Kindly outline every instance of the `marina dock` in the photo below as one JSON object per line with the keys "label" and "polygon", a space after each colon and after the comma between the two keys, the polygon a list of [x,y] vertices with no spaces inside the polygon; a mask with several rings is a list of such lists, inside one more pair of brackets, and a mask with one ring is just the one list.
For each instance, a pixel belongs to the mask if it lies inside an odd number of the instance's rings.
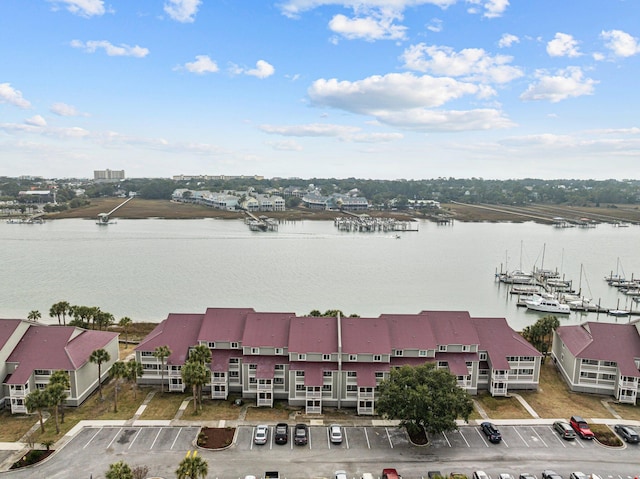
{"label": "marina dock", "polygon": [[375,218],[365,214],[360,215],[344,211],[349,216],[334,218],[334,224],[340,231],[367,232],[399,232],[418,231],[419,222],[415,221],[405,221],[392,218]]}
{"label": "marina dock", "polygon": [[276,220],[263,216],[258,217],[250,212],[245,210],[246,217],[245,222],[249,227],[251,231],[278,231],[278,224]]}

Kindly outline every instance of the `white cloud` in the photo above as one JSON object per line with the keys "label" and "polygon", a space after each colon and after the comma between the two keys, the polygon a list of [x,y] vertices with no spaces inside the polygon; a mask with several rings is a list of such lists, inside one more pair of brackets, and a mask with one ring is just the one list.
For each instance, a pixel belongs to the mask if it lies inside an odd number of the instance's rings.
{"label": "white cloud", "polygon": [[519,39],[520,38],[515,35],[508,33],[504,33],[500,39],[498,43],[498,47],[501,48],[506,48],[510,47],[515,43],[519,43]]}
{"label": "white cloud", "polygon": [[459,0],[284,0],[278,5],[283,14],[291,18],[297,18],[301,13],[315,9],[323,6],[336,5],[354,9],[364,8],[367,9],[391,9],[398,12],[402,12],[406,8],[429,4],[445,8],[454,4]]}
{"label": "white cloud", "polygon": [[296,125],[262,125],[259,127],[263,132],[271,134],[278,134],[283,136],[304,137],[342,137],[356,133],[361,130],[356,127],[346,126],[333,124],[317,123],[312,124]]}
{"label": "white cloud", "polygon": [[592,54],[592,58],[596,61],[602,61],[605,59],[605,55],[599,52],[595,52]]}
{"label": "white cloud", "polygon": [[361,133],[350,136],[347,140],[358,143],[383,143],[395,141],[403,139],[404,135],[400,133]]}
{"label": "white cloud", "polygon": [[0,83],[0,103],[6,103],[25,109],[31,108],[31,103],[22,97],[22,92],[11,87],[10,83]]}
{"label": "white cloud", "polygon": [[303,149],[299,143],[294,140],[283,140],[281,141],[274,141],[266,142],[267,145],[271,146],[274,150],[283,151],[302,151]]}
{"label": "white cloud", "polygon": [[218,65],[209,56],[205,55],[197,55],[195,62],[187,62],[184,66],[178,68],[183,68],[192,73],[201,74],[210,73],[214,73],[219,71]]}
{"label": "white cloud", "polygon": [[168,0],[164,6],[164,10],[172,19],[182,23],[193,23],[199,7],[201,3],[201,0]]}
{"label": "white cloud", "polygon": [[57,102],[50,107],[50,111],[55,114],[59,116],[70,117],[83,115],[73,106],[61,102]]}
{"label": "white cloud", "polygon": [[441,19],[435,18],[431,20],[431,22],[425,27],[430,31],[436,33],[438,33],[442,31],[443,27],[443,22]]}
{"label": "white cloud", "polygon": [[381,123],[412,130],[449,132],[475,130],[486,130],[513,127],[514,123],[497,110],[493,109],[479,109],[464,111],[447,111],[420,109],[411,109],[395,113],[394,111],[380,113],[377,117]]}
{"label": "white cloud", "polygon": [[[477,14],[483,11],[483,16],[486,18],[496,18],[501,16],[509,5],[509,0],[466,0],[466,3],[473,5],[475,5],[467,9],[468,13]],[[482,6],[482,9],[475,7],[477,6]]]}
{"label": "white cloud", "polygon": [[605,45],[615,56],[622,57],[629,57],[634,55],[640,53],[640,46],[638,42],[638,39],[623,31],[619,30],[611,30],[609,31],[602,31],[600,37],[605,41]]}
{"label": "white cloud", "polygon": [[595,85],[597,81],[589,78],[585,78],[582,71],[579,67],[569,67],[566,69],[558,71],[556,75],[550,75],[543,71],[536,72],[537,82],[530,84],[527,90],[521,94],[520,99],[525,101],[542,100],[547,100],[554,103],[570,98],[593,94]]}
{"label": "white cloud", "polygon": [[142,58],[149,54],[149,49],[135,45],[134,47],[124,44],[118,45],[114,45],[108,41],[104,40],[100,41],[91,41],[83,42],[79,40],[72,40],[70,45],[75,48],[82,49],[89,53],[93,53],[102,48],[108,56],[126,56]]}
{"label": "white cloud", "polygon": [[458,52],[449,47],[432,45],[428,46],[423,43],[407,47],[402,56],[406,68],[413,70],[440,75],[459,77],[472,81],[484,81],[494,83],[507,83],[524,75],[519,68],[508,65],[512,60],[512,56],[502,55],[492,56],[482,49],[476,48],[464,49]]}
{"label": "white cloud", "polygon": [[581,55],[578,49],[578,41],[574,39],[572,35],[559,32],[555,34],[554,39],[548,42],[546,49],[548,54],[553,57],[560,57],[565,56],[572,57],[576,57]]}
{"label": "white cloud", "polygon": [[375,13],[362,17],[348,18],[344,15],[340,14],[334,16],[329,23],[329,28],[334,32],[348,39],[363,39],[368,41],[381,40],[401,40],[405,38],[406,27],[394,24],[394,20],[402,20],[403,16],[392,11],[385,10],[384,12]]}
{"label": "white cloud", "polygon": [[76,15],[87,17],[103,15],[105,13],[104,0],[48,0],[55,4],[61,3],[65,5],[68,11]]}
{"label": "white cloud", "polygon": [[272,65],[267,62],[263,60],[258,60],[256,63],[256,68],[252,69],[247,69],[239,66],[235,64],[230,64],[228,69],[230,73],[234,75],[238,75],[243,74],[253,76],[262,79],[266,78],[274,74],[275,69]]}
{"label": "white cloud", "polygon": [[27,125],[38,127],[45,127],[47,124],[45,118],[40,115],[36,115],[30,118],[26,119],[25,119],[24,123]]}

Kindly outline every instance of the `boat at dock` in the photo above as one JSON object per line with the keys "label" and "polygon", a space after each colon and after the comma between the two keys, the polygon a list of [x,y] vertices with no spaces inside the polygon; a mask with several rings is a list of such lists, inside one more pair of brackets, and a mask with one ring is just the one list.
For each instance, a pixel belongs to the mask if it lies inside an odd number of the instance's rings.
{"label": "boat at dock", "polygon": [[535,295],[531,298],[524,301],[527,309],[541,312],[559,314],[570,314],[571,311],[569,305],[562,303],[556,299],[547,295]]}

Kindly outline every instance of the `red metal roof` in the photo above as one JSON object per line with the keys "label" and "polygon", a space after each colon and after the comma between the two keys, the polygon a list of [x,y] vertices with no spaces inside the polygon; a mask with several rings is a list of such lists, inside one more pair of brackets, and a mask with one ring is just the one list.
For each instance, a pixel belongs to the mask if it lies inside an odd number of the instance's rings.
{"label": "red metal roof", "polygon": [[471,321],[477,332],[482,349],[487,351],[492,369],[501,370],[509,370],[510,366],[507,360],[507,356],[529,356],[538,357],[543,355],[519,334],[510,327],[505,318],[472,318]]}
{"label": "red metal roof", "polygon": [[411,349],[418,350],[435,349],[437,345],[430,321],[426,316],[407,314],[385,314],[380,316],[387,321],[389,334],[390,338],[391,348],[400,350],[407,350]]}
{"label": "red metal roof", "polygon": [[295,317],[295,313],[265,313],[255,312],[247,315],[242,341],[243,347],[265,347],[286,348],[289,337],[289,330],[290,320]]}
{"label": "red metal roof", "polygon": [[84,330],[70,326],[30,325],[27,331],[6,360],[10,363],[18,363],[18,367],[5,382],[9,384],[26,384],[35,369],[75,371],[88,361],[89,357],[93,351],[107,346],[119,334],[111,332]]}
{"label": "red metal roof", "polygon": [[374,354],[390,354],[391,350],[391,343],[389,333],[389,327],[387,321],[383,318],[350,318],[341,318],[342,330],[342,353],[349,354],[369,353]]}
{"label": "red metal roof", "polygon": [[305,372],[304,381],[304,385],[307,387],[321,387],[323,384],[323,374],[325,370],[330,371],[337,370],[337,363],[307,362],[293,362],[289,364],[292,371],[301,370]]}
{"label": "red metal roof", "polygon": [[169,346],[171,353],[166,362],[167,365],[183,365],[187,358],[189,347],[194,346],[198,344],[198,338],[204,314],[180,314],[172,313],[151,332],[135,349],[137,351],[153,351],[160,346]]}
{"label": "red metal roof", "polygon": [[479,344],[478,334],[471,321],[469,313],[465,311],[423,311],[419,314],[425,316],[429,319],[437,345],[452,345],[456,344],[467,345]]}
{"label": "red metal roof", "polygon": [[357,375],[357,387],[375,387],[377,383],[375,375],[376,372],[388,372],[391,366],[387,363],[350,363],[344,364],[343,362],[343,370],[348,371],[355,371]]}
{"label": "red metal roof", "polygon": [[290,326],[288,342],[288,351],[295,353],[314,353],[329,354],[337,352],[337,318],[333,317],[293,317],[290,322]]}
{"label": "red metal roof", "polygon": [[640,373],[633,358],[640,358],[640,336],[634,324],[623,324],[588,322],[581,325],[565,326],[558,327],[556,331],[558,335],[573,356],[579,359],[589,359],[611,361],[615,361],[622,375],[632,377],[640,377]]}
{"label": "red metal roof", "polygon": [[9,339],[14,333],[18,327],[22,322],[21,320],[7,319],[2,319],[0,322],[0,350],[2,350]]}
{"label": "red metal roof", "polygon": [[229,359],[233,357],[242,358],[242,352],[239,350],[233,350],[227,349],[223,350],[217,349],[212,350],[211,371],[216,372],[225,372],[229,370]]}
{"label": "red metal roof", "polygon": [[436,361],[446,361],[448,364],[449,371],[456,376],[465,376],[470,374],[466,362],[469,361],[477,361],[478,357],[477,353],[443,353],[437,352],[435,358]]}
{"label": "red metal roof", "polygon": [[256,312],[251,308],[208,308],[205,313],[198,337],[198,341],[241,342],[243,337],[245,326],[245,321],[248,314]]}

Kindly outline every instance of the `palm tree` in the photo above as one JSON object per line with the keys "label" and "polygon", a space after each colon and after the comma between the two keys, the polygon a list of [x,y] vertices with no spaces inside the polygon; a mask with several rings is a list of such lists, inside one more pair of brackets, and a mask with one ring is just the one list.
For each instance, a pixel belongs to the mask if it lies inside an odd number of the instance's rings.
{"label": "palm tree", "polygon": [[129,465],[123,461],[118,462],[110,465],[108,470],[105,475],[106,479],[134,479],[133,472]]}
{"label": "palm tree", "polygon": [[181,375],[184,383],[192,387],[194,403],[194,414],[198,414],[198,405],[199,391],[202,386],[208,382],[209,376],[209,371],[205,365],[199,362],[193,361],[187,361],[181,369]]}
{"label": "palm tree", "polygon": [[103,398],[101,384],[101,367],[103,362],[107,362],[111,359],[110,355],[106,350],[102,349],[98,349],[93,351],[90,356],[89,359],[90,362],[97,364],[98,368],[98,380],[100,399],[102,400]]}
{"label": "palm tree", "polygon": [[[207,345],[203,344],[198,344],[189,351],[188,361],[192,361],[197,362],[206,366],[210,365],[212,356],[211,351]],[[198,399],[202,405],[202,386],[198,386]],[[205,381],[205,385],[210,381]]]}
{"label": "palm tree", "polygon": [[58,321],[58,324],[61,325],[61,312],[57,302],[56,304],[55,304],[50,307],[49,313],[49,317],[54,318],[52,317],[57,317]]}
{"label": "palm tree", "polygon": [[127,317],[124,317],[120,319],[119,323],[118,323],[120,327],[122,327],[125,334],[125,344],[128,344],[128,331],[129,327],[132,323],[133,322],[131,318]]}
{"label": "palm tree", "polygon": [[164,381],[165,361],[171,354],[172,352],[168,346],[164,345],[165,346],[159,346],[155,348],[153,355],[158,359],[160,359],[161,363],[161,390],[164,391]]}
{"label": "palm tree", "polygon": [[126,377],[128,372],[127,367],[123,361],[118,361],[114,363],[109,371],[109,376],[115,380],[114,391],[114,413],[117,413],[117,401],[119,385],[118,384],[119,379]]}
{"label": "palm tree", "polygon": [[44,391],[39,389],[35,389],[35,390],[28,394],[25,399],[25,405],[29,413],[37,412],[39,417],[41,432],[45,432],[44,422],[43,417],[43,410],[48,407],[48,399]]}
{"label": "palm tree", "polygon": [[36,322],[40,319],[41,319],[41,313],[37,310],[33,310],[29,312],[27,318],[29,321]]}
{"label": "palm tree", "polygon": [[[56,427],[58,430],[58,416],[59,410],[63,408],[63,403],[67,396],[67,391],[71,389],[69,374],[65,371],[61,370],[57,370],[52,373],[47,388],[55,386],[62,390],[62,392],[51,393],[52,399],[56,396],[58,400],[55,405],[56,407],[55,411]],[[60,422],[64,422],[64,414],[61,415],[62,421]]]}
{"label": "palm tree", "polygon": [[48,406],[54,409],[56,433],[59,434],[60,430],[59,427],[58,414],[59,406],[67,397],[66,389],[64,385],[59,383],[54,383],[47,386],[44,391]]}
{"label": "palm tree", "polygon": [[58,304],[57,302],[59,310],[62,315],[63,321],[63,325],[67,326],[66,325],[66,315],[71,313],[71,305],[66,301],[60,301]]}
{"label": "palm tree", "polygon": [[137,378],[142,377],[144,373],[143,367],[142,363],[138,362],[134,360],[132,360],[126,363],[127,369],[127,379],[132,382],[132,386],[134,393],[134,399],[136,398],[137,384]]}
{"label": "palm tree", "polygon": [[197,451],[194,451],[193,454],[187,453],[186,457],[181,461],[177,470],[176,471],[176,475],[178,479],[191,479],[206,478],[208,471],[208,465],[206,461],[197,455]]}

